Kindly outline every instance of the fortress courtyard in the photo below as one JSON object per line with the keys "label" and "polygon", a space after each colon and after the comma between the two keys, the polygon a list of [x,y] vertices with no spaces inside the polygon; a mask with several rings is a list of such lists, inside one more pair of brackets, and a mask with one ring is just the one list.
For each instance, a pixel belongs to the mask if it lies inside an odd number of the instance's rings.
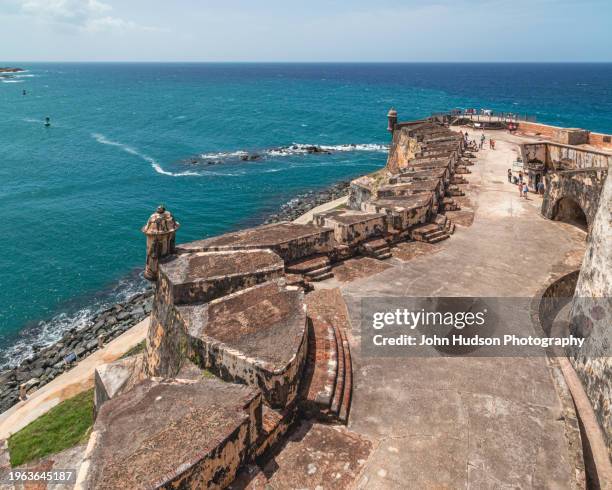
{"label": "fortress courtyard", "polygon": [[[518,156],[518,145],[526,139],[497,131],[486,134],[487,142],[472,166],[465,197],[461,199],[462,209],[454,220],[458,227],[452,238],[433,245],[411,242],[397,246],[386,270],[344,284],[330,279],[316,287],[340,287],[353,321],[351,340],[354,374],[354,395],[348,428],[372,441],[373,447],[358,483],[359,488],[399,488],[408,481],[411,488],[570,488],[581,470],[575,467],[575,449],[568,438],[563,403],[558,392],[559,375],[545,357],[478,357],[456,358],[448,357],[378,358],[361,356],[357,318],[361,297],[417,296],[534,297],[539,290],[559,275],[579,268],[584,253],[586,233],[571,224],[545,219],[540,212],[542,197],[531,193],[527,201],[520,197],[516,186],[507,182],[506,173]],[[510,321],[528,322],[530,311],[508,311]],[[488,149],[488,137],[496,138],[495,150]],[[482,132],[470,130],[470,139],[478,140]],[[473,224],[461,225],[470,221],[470,209],[473,213]],[[418,244],[420,253],[411,251]]]}

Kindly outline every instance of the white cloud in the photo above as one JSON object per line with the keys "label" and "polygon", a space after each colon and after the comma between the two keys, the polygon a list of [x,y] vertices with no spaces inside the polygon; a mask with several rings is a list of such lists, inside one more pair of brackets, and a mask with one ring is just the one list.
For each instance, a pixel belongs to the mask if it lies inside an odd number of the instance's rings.
{"label": "white cloud", "polygon": [[133,21],[110,15],[113,6],[98,0],[15,0],[20,7],[20,13],[43,22],[63,26],[67,26],[88,32],[142,30],[156,30],[149,27],[143,26]]}

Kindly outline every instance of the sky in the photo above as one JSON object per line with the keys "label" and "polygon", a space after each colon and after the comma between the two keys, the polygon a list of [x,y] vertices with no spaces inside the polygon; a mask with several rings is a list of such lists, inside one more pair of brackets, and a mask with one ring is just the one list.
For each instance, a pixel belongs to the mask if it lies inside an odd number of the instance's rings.
{"label": "sky", "polygon": [[23,61],[314,61],[436,62],[487,61],[612,61],[612,0],[439,0],[425,1],[403,0],[214,0],[0,0],[0,62]]}

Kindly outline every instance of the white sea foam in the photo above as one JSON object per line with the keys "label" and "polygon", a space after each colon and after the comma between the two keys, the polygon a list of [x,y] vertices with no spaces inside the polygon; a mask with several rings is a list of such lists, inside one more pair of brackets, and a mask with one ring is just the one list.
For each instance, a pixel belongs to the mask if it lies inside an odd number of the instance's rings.
{"label": "white sea foam", "polygon": [[2,83],[22,83],[25,81],[23,80],[5,79],[4,80],[3,78]]}
{"label": "white sea foam", "polygon": [[20,338],[9,347],[2,350],[0,358],[0,371],[9,367],[18,365],[33,354],[32,346],[36,345],[43,348],[59,341],[66,331],[74,328],[78,330],[91,326],[94,316],[117,303],[124,303],[132,297],[145,291],[147,284],[140,273],[137,278],[130,276],[120,281],[101,298],[93,299],[89,305],[71,313],[59,313],[48,320],[42,321],[35,325],[20,332]]}
{"label": "white sea foam", "polygon": [[[384,152],[388,151],[388,145],[379,144],[373,143],[357,144],[323,145],[296,143],[291,144],[291,145],[273,148],[252,152],[251,155],[258,155],[262,157],[281,157],[295,155],[316,154],[318,153],[312,149],[315,148],[324,152]],[[204,153],[198,156],[203,160],[231,160],[238,159],[249,156],[250,153],[244,150],[212,153]]]}
{"label": "white sea foam", "polygon": [[149,163],[156,172],[163,175],[175,177],[190,176],[200,176],[201,174],[194,172],[187,171],[183,172],[171,172],[164,170],[162,166],[153,158],[143,153],[128,145],[118,142],[110,140],[100,133],[92,133],[91,136],[97,141],[102,144],[117,147],[130,154],[136,156]]}

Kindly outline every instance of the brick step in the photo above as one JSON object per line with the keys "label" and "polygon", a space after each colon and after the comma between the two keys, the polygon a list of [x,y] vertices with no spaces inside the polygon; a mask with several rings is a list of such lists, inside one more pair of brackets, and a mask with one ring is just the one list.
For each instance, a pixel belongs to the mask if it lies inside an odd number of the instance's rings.
{"label": "brick step", "polygon": [[[336,389],[338,396],[341,392],[341,398],[339,402],[339,406],[337,412],[335,412],[338,418],[342,423],[347,424],[350,411],[350,407],[352,399],[352,362],[349,343],[346,332],[344,328],[338,328],[342,342],[342,354],[344,358],[344,376],[342,382],[342,390]],[[345,313],[348,320],[348,312]]]}
{"label": "brick step", "polygon": [[[302,392],[302,397],[300,401],[300,408],[303,414],[309,417],[325,421],[336,421],[347,422],[350,409],[352,384],[352,365],[349,345],[345,329],[349,325],[348,314],[341,294],[338,289],[316,290],[307,296],[306,301],[314,336],[330,329],[333,331],[333,351],[335,355],[334,361],[330,361],[330,349],[319,351],[311,351],[312,346],[331,346],[331,335],[327,333],[327,337],[319,341],[309,339],[309,350],[307,358],[306,374],[303,383],[308,386]],[[330,378],[332,371],[335,377],[332,384]],[[314,362],[315,366],[310,365]]]}
{"label": "brick step", "polygon": [[275,447],[281,440],[290,427],[294,419],[295,411],[291,409],[275,410],[262,403],[262,431],[257,440],[255,447],[255,457],[259,457],[269,450]]}
{"label": "brick step", "polygon": [[330,262],[328,255],[317,255],[291,264],[286,266],[286,271],[290,273],[298,274],[302,274],[329,266]]}
{"label": "brick step", "polygon": [[338,361],[337,342],[334,328],[315,312],[309,312],[308,331],[308,349],[305,368],[300,390],[300,408],[309,416],[316,417],[320,413],[327,413],[331,405],[335,389],[338,367]]}

